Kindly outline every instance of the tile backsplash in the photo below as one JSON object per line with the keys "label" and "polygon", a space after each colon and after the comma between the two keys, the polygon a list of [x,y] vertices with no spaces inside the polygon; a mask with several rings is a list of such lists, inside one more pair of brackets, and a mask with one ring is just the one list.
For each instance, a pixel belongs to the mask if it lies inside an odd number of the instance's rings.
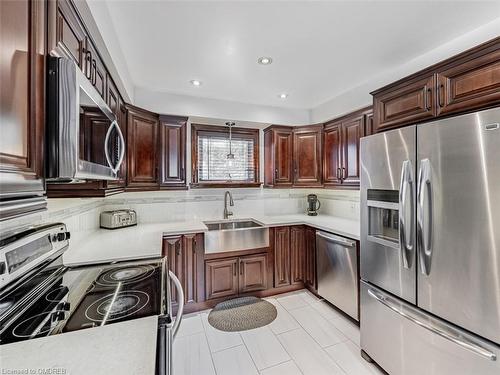
{"label": "tile backsplash", "polygon": [[[48,211],[0,222],[1,233],[17,227],[60,221],[65,223],[72,234],[72,243],[77,243],[99,228],[99,215],[101,211],[123,208],[131,208],[137,211],[139,223],[168,222],[217,219],[222,218],[224,195],[225,189],[194,189],[186,191],[162,191],[125,193],[104,198],[68,198],[48,199]],[[320,214],[327,214],[355,220],[359,220],[359,191],[352,191],[317,189],[272,189],[254,188],[252,189],[231,189],[234,200],[234,206],[230,208],[236,218],[248,218],[254,216],[268,216],[305,213],[306,209],[306,195],[312,193],[317,194],[321,203]]]}

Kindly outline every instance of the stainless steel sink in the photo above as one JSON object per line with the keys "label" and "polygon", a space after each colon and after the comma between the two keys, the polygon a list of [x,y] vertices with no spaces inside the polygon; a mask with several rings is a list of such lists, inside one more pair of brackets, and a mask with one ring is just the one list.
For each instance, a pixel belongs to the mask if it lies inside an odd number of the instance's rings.
{"label": "stainless steel sink", "polygon": [[265,227],[260,223],[251,219],[241,219],[237,220],[231,220],[209,221],[204,222],[209,231],[205,233],[205,253],[214,253],[243,250],[267,247],[269,246],[269,229]]}

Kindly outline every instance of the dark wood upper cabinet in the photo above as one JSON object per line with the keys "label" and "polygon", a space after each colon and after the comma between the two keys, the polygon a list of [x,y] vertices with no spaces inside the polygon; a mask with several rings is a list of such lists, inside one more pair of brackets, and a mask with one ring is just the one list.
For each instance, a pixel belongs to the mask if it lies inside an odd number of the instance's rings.
{"label": "dark wood upper cabinet", "polygon": [[276,227],[274,230],[274,272],[275,278],[274,283],[274,287],[287,286],[291,284],[290,269],[291,265],[290,258],[290,227]]}
{"label": "dark wood upper cabinet", "polygon": [[236,258],[228,258],[206,261],[205,264],[206,292],[206,299],[210,299],[223,297],[234,296],[238,294],[238,282],[239,278],[238,265],[239,259],[235,257]]}
{"label": "dark wood upper cabinet", "polygon": [[160,186],[163,188],[175,188],[186,187],[186,128],[187,118],[183,117],[164,116],[160,116]]}
{"label": "dark wood upper cabinet", "polygon": [[367,136],[371,135],[375,133],[374,129],[373,118],[373,111],[371,108],[366,114],[365,121],[364,136]]}
{"label": "dark wood upper cabinet", "polygon": [[487,42],[402,79],[373,92],[374,118],[373,131],[378,132],[436,118],[440,116],[463,113],[472,110],[491,107],[500,104],[500,36]]}
{"label": "dark wood upper cabinet", "polygon": [[264,157],[265,161],[264,172],[264,185],[267,187],[290,187],[293,182],[293,133],[291,127],[273,126],[264,130]]}
{"label": "dark wood upper cabinet", "polygon": [[359,163],[360,143],[360,139],[364,134],[364,114],[359,115],[348,119],[342,122],[342,183],[345,185],[359,186],[360,180],[360,167]]}
{"label": "dark wood upper cabinet", "polygon": [[318,186],[322,184],[321,178],[322,135],[323,125],[312,125],[310,126],[296,128],[293,130],[294,148],[294,186]]}
{"label": "dark wood upper cabinet", "polygon": [[306,227],[305,230],[305,275],[304,279],[305,286],[314,291],[318,290],[317,289],[316,274],[316,230],[311,227]]}
{"label": "dark wood upper cabinet", "polygon": [[324,131],[324,141],[323,164],[323,182],[325,186],[332,185],[340,185],[342,181],[341,173],[342,163],[342,122],[333,122],[325,126]]}
{"label": "dark wood upper cabinet", "polygon": [[291,267],[291,284],[303,283],[306,263],[305,233],[305,226],[291,226],[290,229],[290,245]]}
{"label": "dark wood upper cabinet", "polygon": [[468,109],[472,109],[484,106],[488,106],[500,102],[500,47],[497,50],[468,61],[455,61],[453,65],[440,69],[437,73],[437,115],[455,113]]}
{"label": "dark wood upper cabinet", "polygon": [[[46,2],[32,0],[21,0],[17,1],[2,1],[0,5],[0,23],[1,27],[0,38],[0,122],[0,197],[10,197],[9,202],[3,201],[0,210],[0,220],[45,208],[43,173],[43,157],[45,110],[45,54]],[[20,202],[23,197],[31,198]]]}
{"label": "dark wood upper cabinet", "polygon": [[360,151],[360,138],[364,136],[369,116],[372,114],[371,107],[367,107],[337,119],[325,124],[324,131],[323,173],[323,182],[326,187],[338,187],[355,188],[359,187],[360,175],[359,155]]}
{"label": "dark wood upper cabinet", "polygon": [[157,161],[158,139],[158,115],[127,104],[127,188],[141,187],[142,188],[157,188],[159,185]]}
{"label": "dark wood upper cabinet", "polygon": [[74,6],[70,0],[48,1],[48,12],[49,16],[48,23],[48,39],[49,50],[54,50],[57,46],[58,54],[61,53],[67,57],[73,59],[82,71],[86,72],[85,59],[85,55],[87,36],[83,25],[78,15]]}
{"label": "dark wood upper cabinet", "polygon": [[103,99],[106,101],[106,96],[107,92],[106,90],[107,76],[106,69],[98,53],[91,40],[87,38],[86,41],[86,46],[84,52],[84,70],[83,70],[87,77]]}
{"label": "dark wood upper cabinet", "polygon": [[254,255],[243,256],[239,258],[239,293],[244,293],[268,289],[267,254],[258,254]]}
{"label": "dark wood upper cabinet", "polygon": [[422,77],[411,82],[405,82],[386,92],[382,92],[374,95],[374,127],[376,132],[396,127],[402,124],[424,120],[434,117],[435,110],[434,95],[435,77],[431,74]]}

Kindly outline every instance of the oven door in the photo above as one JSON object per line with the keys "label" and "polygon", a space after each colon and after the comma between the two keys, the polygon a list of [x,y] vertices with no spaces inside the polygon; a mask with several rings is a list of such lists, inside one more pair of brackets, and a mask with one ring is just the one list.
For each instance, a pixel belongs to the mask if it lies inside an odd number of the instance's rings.
{"label": "oven door", "polygon": [[49,105],[48,138],[49,159],[47,165],[48,176],[50,180],[69,181],[90,179],[107,180],[115,180],[125,155],[125,141],[115,116],[88,79],[80,70],[73,61],[63,58],[50,58],[49,63],[49,91],[53,100]]}

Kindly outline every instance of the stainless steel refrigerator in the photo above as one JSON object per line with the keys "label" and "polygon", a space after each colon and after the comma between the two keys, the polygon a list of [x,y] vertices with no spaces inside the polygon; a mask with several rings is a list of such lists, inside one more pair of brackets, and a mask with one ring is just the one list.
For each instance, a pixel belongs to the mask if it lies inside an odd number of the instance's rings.
{"label": "stainless steel refrigerator", "polygon": [[361,244],[360,252],[361,290],[361,349],[391,375],[500,374],[500,107],[489,110],[407,127],[367,137],[361,140]]}

